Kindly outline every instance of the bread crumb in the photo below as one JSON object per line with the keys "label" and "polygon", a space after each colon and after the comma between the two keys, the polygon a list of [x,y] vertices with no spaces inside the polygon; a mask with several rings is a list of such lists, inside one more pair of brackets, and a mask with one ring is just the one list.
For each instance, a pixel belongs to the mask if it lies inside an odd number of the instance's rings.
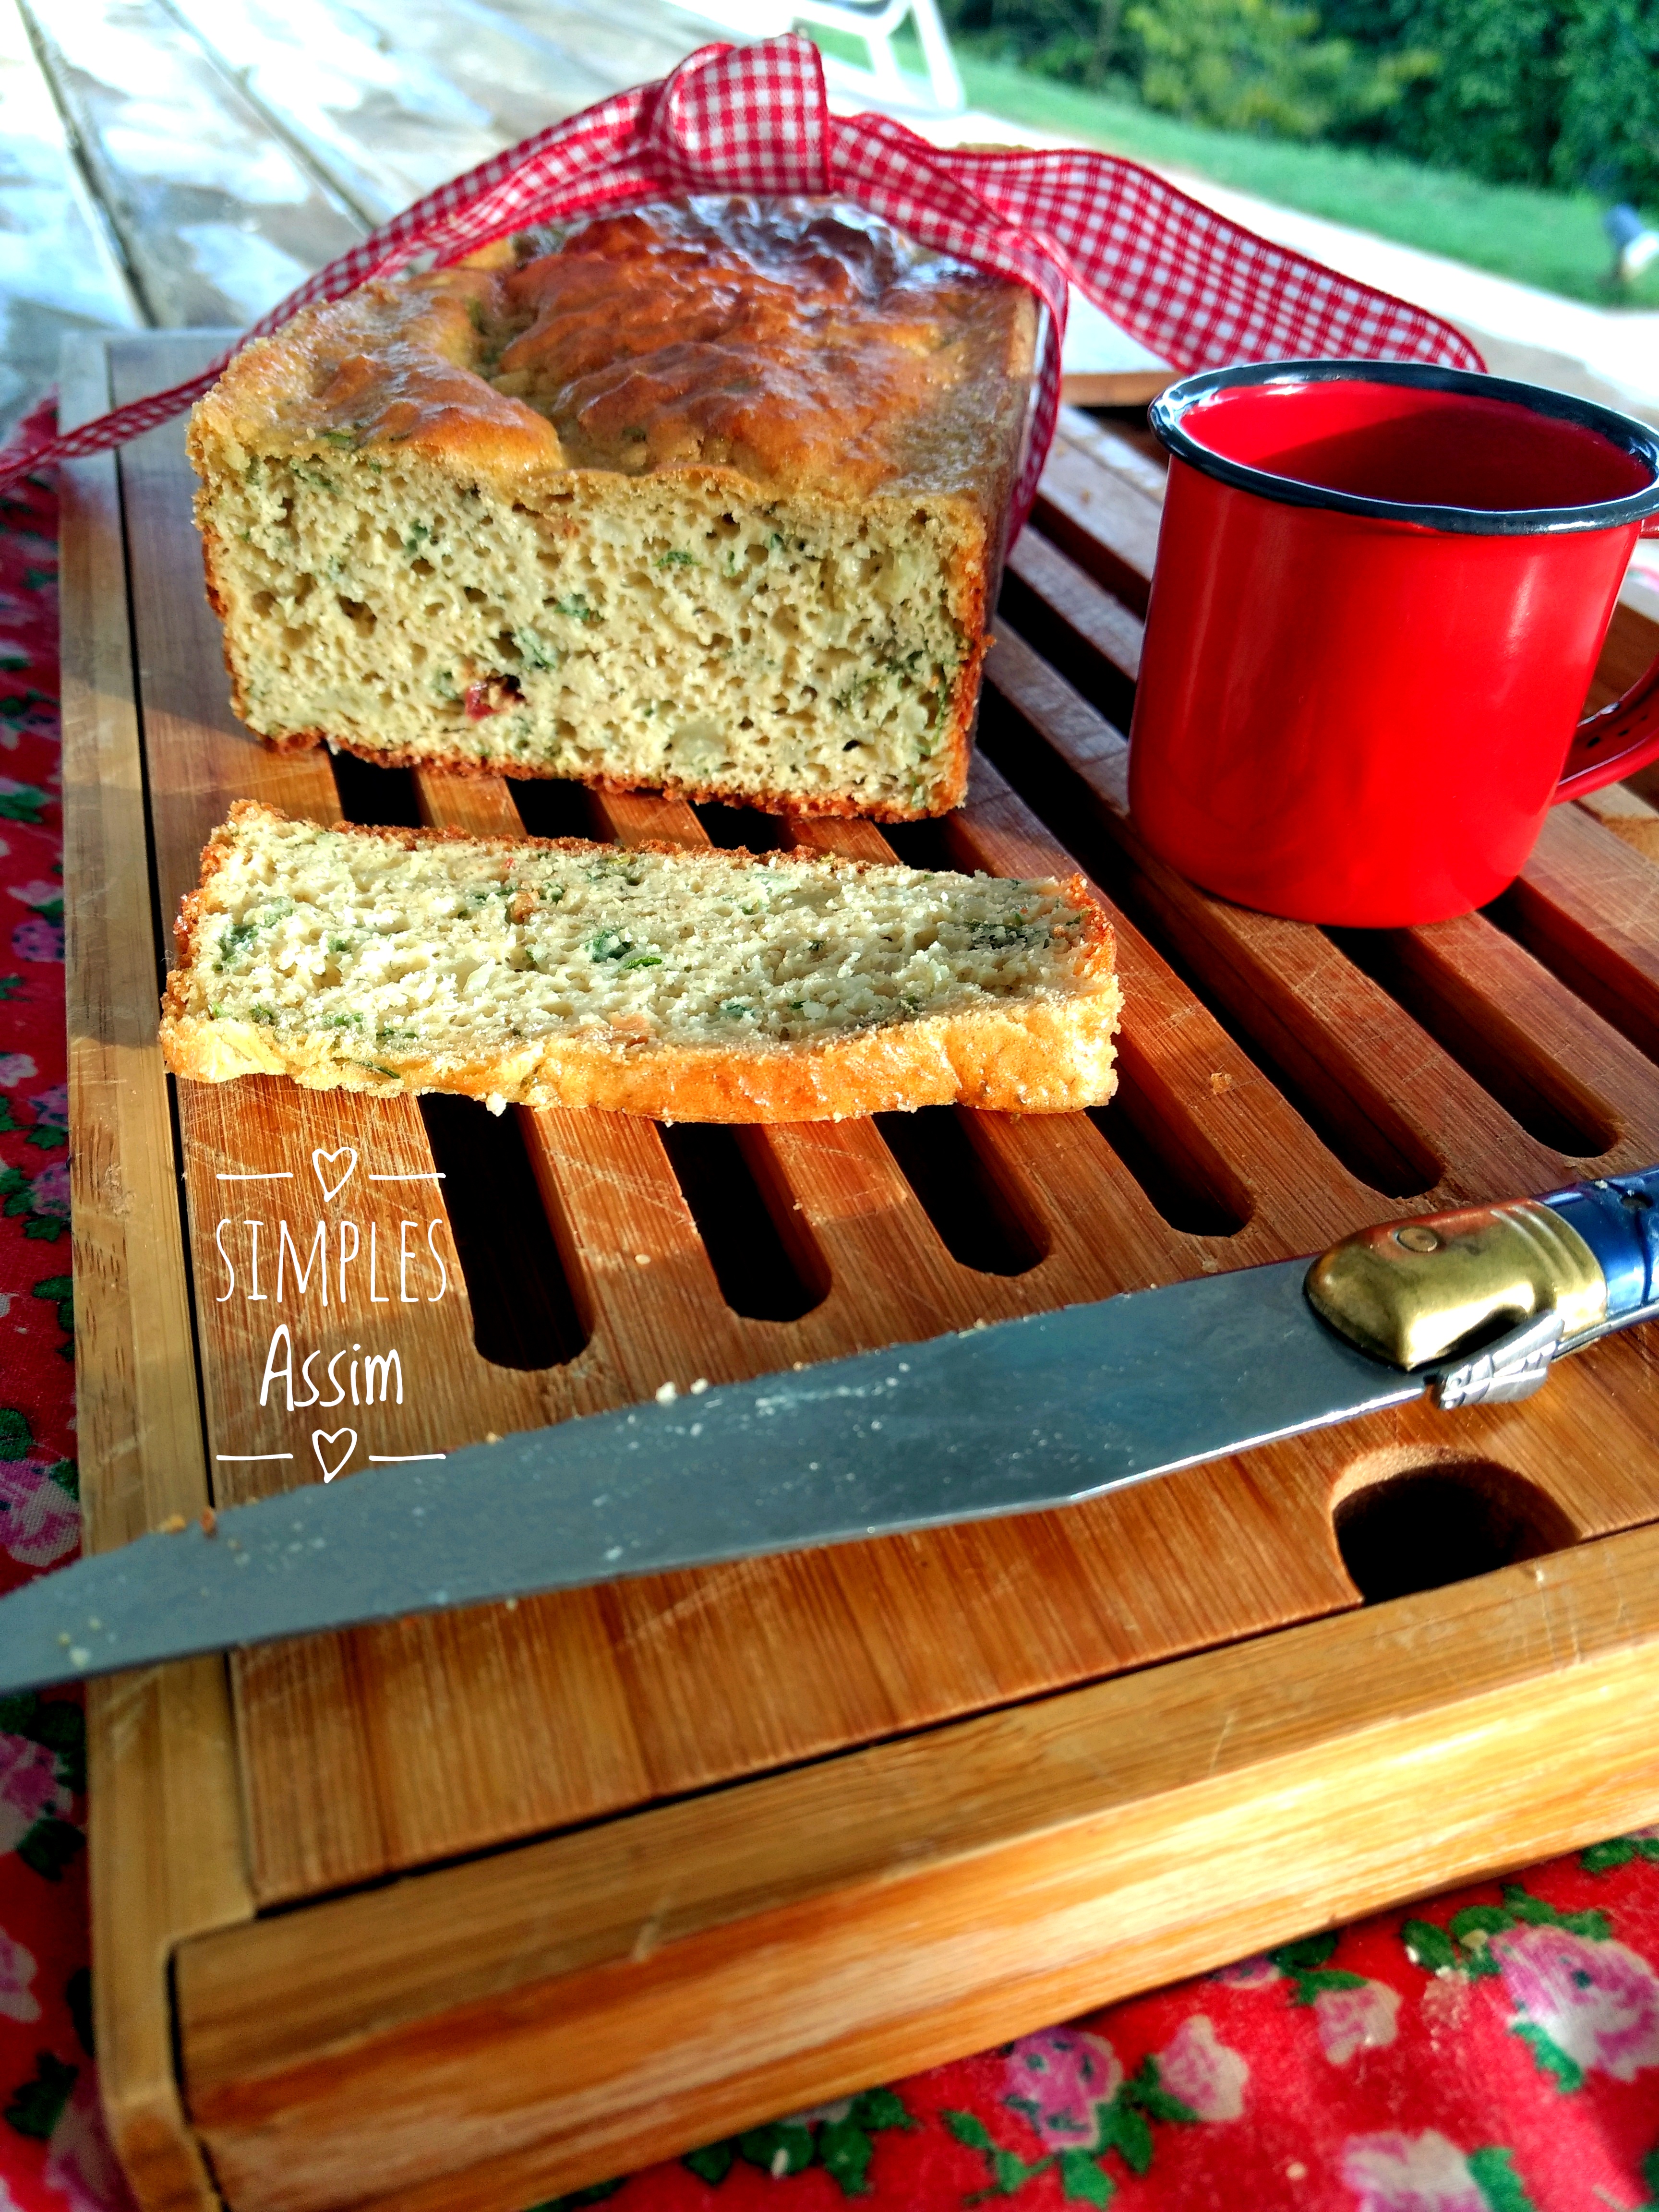
{"label": "bread crumb", "polygon": [[641,1267],[648,1267],[651,1263],[651,1255],[647,1253],[641,1252],[635,1255],[635,1264]]}
{"label": "bread crumb", "polygon": [[1213,1094],[1218,1096],[1233,1087],[1233,1077],[1225,1072],[1213,1072],[1209,1078],[1210,1086]]}
{"label": "bread crumb", "polygon": [[710,1387],[707,1378],[700,1376],[692,1382],[690,1387],[691,1395],[697,1395],[704,1394]]}
{"label": "bread crumb", "polygon": [[655,1393],[656,1402],[666,1406],[675,1401],[678,1395],[677,1385],[671,1380],[664,1382]]}
{"label": "bread crumb", "polygon": [[186,1517],[181,1514],[175,1513],[169,1516],[157,1525],[157,1533],[179,1533],[188,1526]]}
{"label": "bread crumb", "polygon": [[200,1525],[205,1535],[211,1537],[215,1534],[216,1524],[216,1513],[211,1506],[206,1506],[202,1510],[198,1517]]}

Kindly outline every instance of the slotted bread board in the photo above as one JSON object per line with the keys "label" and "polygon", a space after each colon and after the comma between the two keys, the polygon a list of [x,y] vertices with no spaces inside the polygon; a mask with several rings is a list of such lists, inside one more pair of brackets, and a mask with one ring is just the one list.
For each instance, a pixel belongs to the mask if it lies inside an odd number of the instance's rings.
{"label": "slotted bread board", "polygon": [[[89,1686],[96,2029],[113,2136],[145,2212],[225,2202],[237,2212],[502,2211],[1435,1885],[1651,1819],[1659,1809],[1659,1401],[1650,1331],[1601,1344],[1522,1408],[1389,1414],[1054,1514],[668,1577],[317,1638]],[[229,715],[217,628],[204,599],[180,423],[67,472],[64,523],[65,787],[80,1439],[90,1544],[101,1549],[178,1514],[320,1479],[326,1457],[428,1452],[630,1401],[1320,1248],[1359,1224],[1659,1159],[1659,817],[1632,792],[1554,814],[1525,877],[1491,916],[1343,941],[1209,899],[1144,853],[1126,816],[1124,744],[1162,479],[1133,440],[1068,416],[1034,523],[1012,554],[969,805],[944,823],[894,834],[901,856],[1023,875],[1083,865],[1114,902],[1126,1002],[1120,1097],[1095,1116],[927,1115],[710,1134],[623,1118],[312,1094],[275,1080],[170,1085],[154,1043],[170,922],[211,828],[244,796],[313,816],[700,842],[712,834],[877,857],[890,848],[872,824],[771,823],[664,800],[385,771],[265,750]],[[1372,1606],[1344,1570],[1333,1516],[1370,1485],[1435,1468],[1491,1504],[1516,1565]],[[70,420],[178,380],[214,349],[191,333],[86,344],[65,391]],[[399,1352],[403,1398],[295,1413],[264,1379],[278,1323],[324,1361]],[[296,1287],[281,1225],[302,1258],[323,1222],[332,1296]],[[1606,669],[1652,631],[1623,611]]]}

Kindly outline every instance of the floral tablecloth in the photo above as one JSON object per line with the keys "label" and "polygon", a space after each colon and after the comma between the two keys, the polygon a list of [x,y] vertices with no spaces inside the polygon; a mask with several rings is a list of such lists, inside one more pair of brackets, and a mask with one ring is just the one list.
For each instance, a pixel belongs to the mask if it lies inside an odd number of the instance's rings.
{"label": "floral tablecloth", "polygon": [[[1025,2212],[1074,2203],[1136,2212],[1659,2212],[1659,1830],[1613,1839],[1528,1871],[1308,1940],[1000,2049],[703,2147],[678,2160],[557,2201],[634,2212],[830,2212],[855,2197],[877,2212],[941,2212],[1012,2198]],[[53,494],[33,481],[0,507],[0,1589],[69,1559],[78,1543],[70,1333]],[[126,2212],[131,2204],[100,2124],[89,2012],[80,1701],[54,1693],[0,1702],[0,2212]]]}

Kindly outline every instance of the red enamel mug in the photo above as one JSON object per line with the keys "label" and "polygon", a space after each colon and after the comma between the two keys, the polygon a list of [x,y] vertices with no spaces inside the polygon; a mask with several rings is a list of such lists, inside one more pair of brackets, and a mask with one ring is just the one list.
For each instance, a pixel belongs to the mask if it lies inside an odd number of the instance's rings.
{"label": "red enamel mug", "polygon": [[1577,397],[1473,373],[1414,364],[1318,361],[1249,365],[1194,376],[1170,387],[1152,407],[1152,427],[1172,454],[1130,742],[1129,789],[1133,820],[1152,849],[1200,884],[1249,907],[1315,923],[1391,927],[1443,920],[1486,903],[1520,872],[1551,805],[1608,783],[1659,756],[1659,663],[1613,706],[1579,719],[1623,579],[1643,526],[1659,511],[1659,433]]}

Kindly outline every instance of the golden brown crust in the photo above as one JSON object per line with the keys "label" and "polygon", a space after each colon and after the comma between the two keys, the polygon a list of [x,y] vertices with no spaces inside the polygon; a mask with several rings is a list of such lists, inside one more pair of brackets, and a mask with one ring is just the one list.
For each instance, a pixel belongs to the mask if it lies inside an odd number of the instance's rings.
{"label": "golden brown crust", "polygon": [[1012,1113],[1068,1112],[1104,1103],[1115,1087],[1109,1043],[1121,1000],[1115,989],[1064,1005],[1035,1004],[1018,1016],[968,1015],[920,1018],[900,1031],[868,1033],[804,1050],[737,1053],[719,1048],[658,1048],[642,1052],[574,1040],[552,1041],[514,1058],[471,1065],[405,1060],[396,1079],[379,1080],[366,1068],[343,1068],[319,1048],[311,1066],[275,1049],[259,1029],[171,1012],[161,1032],[166,1065],[177,1075],[216,1082],[259,1073],[286,1074],[309,1089],[349,1089],[386,1097],[434,1091],[539,1108],[594,1108],[666,1121],[763,1123],[843,1119],[951,1103]]}
{"label": "golden brown crust", "polygon": [[391,444],[516,488],[528,478],[587,470],[631,476],[719,469],[763,494],[813,492],[846,503],[888,491],[984,491],[988,435],[1030,365],[1036,310],[1023,288],[918,249],[853,209],[800,201],[659,203],[581,224],[562,245],[515,268],[468,265],[372,283],[339,301],[315,304],[238,355],[198,410],[197,422],[252,448],[350,441],[359,450]]}
{"label": "golden brown crust", "polygon": [[[253,1073],[287,1074],[307,1088],[358,1090],[385,1097],[433,1090],[536,1108],[591,1107],[665,1120],[747,1123],[849,1118],[949,1103],[1012,1112],[1062,1112],[1103,1103],[1115,1088],[1112,1041],[1122,999],[1115,975],[1115,933],[1103,902],[1085,877],[1074,873],[1060,887],[1085,919],[1085,963],[1098,988],[1085,994],[913,1019],[799,1047],[664,1047],[627,1036],[548,1038],[475,1061],[403,1054],[384,1079],[361,1065],[343,1066],[326,1045],[282,1044],[258,1024],[209,1020],[188,1012],[185,988],[213,877],[226,862],[243,819],[289,820],[278,809],[239,801],[204,849],[198,887],[184,899],[176,926],[179,967],[168,975],[160,1036],[166,1065],[178,1076],[220,1082]],[[478,838],[458,830],[352,827],[408,850],[449,843],[520,857],[526,848],[580,854],[594,848],[582,839]],[[771,864],[774,856],[714,849],[711,856],[736,867]],[[680,848],[655,843],[641,848],[680,858]]]}

